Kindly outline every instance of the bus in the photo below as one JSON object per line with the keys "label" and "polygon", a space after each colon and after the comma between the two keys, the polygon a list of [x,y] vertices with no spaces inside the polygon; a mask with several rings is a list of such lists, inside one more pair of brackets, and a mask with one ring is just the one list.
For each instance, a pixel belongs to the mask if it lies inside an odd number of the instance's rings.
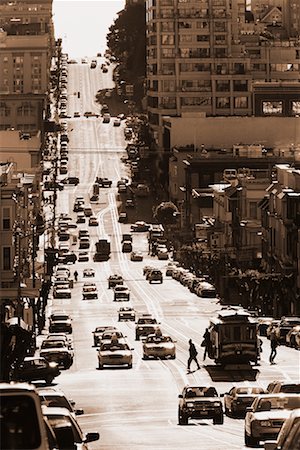
{"label": "bus", "polygon": [[241,308],[228,307],[221,310],[216,317],[211,318],[208,330],[209,336],[207,344],[207,348],[208,356],[218,364],[246,364],[250,365],[251,362],[257,364],[260,354],[260,343],[257,330],[257,321],[251,316],[249,312]]}

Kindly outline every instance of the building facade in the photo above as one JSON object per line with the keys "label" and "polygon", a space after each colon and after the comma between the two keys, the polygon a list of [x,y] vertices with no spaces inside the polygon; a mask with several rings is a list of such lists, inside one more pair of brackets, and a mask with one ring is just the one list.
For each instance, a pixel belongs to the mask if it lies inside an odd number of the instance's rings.
{"label": "building facade", "polygon": [[[202,112],[204,116],[248,116],[254,114],[253,84],[257,81],[268,83],[274,81],[283,81],[297,84],[299,80],[300,47],[298,40],[291,36],[276,38],[267,34],[263,35],[266,25],[257,26],[255,22],[246,22],[246,0],[211,0],[203,1],[189,0],[185,1],[175,0],[147,0],[147,92],[149,121],[153,136],[158,146],[163,148],[162,126],[163,116],[180,116],[185,112],[193,113]],[[267,115],[279,112],[270,105],[265,107]],[[300,92],[299,88],[291,101],[298,102]],[[281,111],[282,116],[286,111]]]}
{"label": "building facade", "polygon": [[47,102],[49,83],[51,56],[53,56],[55,47],[54,30],[52,19],[52,0],[37,3],[29,1],[15,2],[0,2],[0,9],[0,130],[13,129],[34,134],[39,130],[43,131],[43,123]]}

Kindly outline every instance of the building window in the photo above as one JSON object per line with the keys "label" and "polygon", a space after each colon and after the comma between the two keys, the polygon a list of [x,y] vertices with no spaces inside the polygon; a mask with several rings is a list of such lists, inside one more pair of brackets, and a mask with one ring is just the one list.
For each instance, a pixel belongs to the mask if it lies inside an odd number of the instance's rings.
{"label": "building window", "polygon": [[183,97],[185,98],[181,98],[181,105],[184,106],[206,106],[211,104],[211,98],[209,97]]}
{"label": "building window", "polygon": [[5,230],[10,230],[11,226],[11,219],[10,208],[8,207],[3,207],[2,210],[2,229]]}
{"label": "building window", "polygon": [[179,41],[182,43],[191,43],[193,40],[193,35],[187,34],[180,34],[179,37]]}
{"label": "building window", "polygon": [[221,91],[225,92],[229,92],[230,90],[230,82],[226,80],[221,80],[216,82],[216,91],[221,92]]}
{"label": "building window", "polygon": [[174,45],[174,35],[170,34],[162,34],[161,37],[161,44],[164,45]]}
{"label": "building window", "polygon": [[174,22],[162,22],[161,25],[161,30],[165,32],[168,31],[172,32],[173,30],[174,32]]}
{"label": "building window", "polygon": [[221,108],[225,109],[230,108],[230,98],[228,97],[217,97],[216,102],[216,106],[217,108]]}
{"label": "building window", "polygon": [[264,115],[282,115],[283,109],[283,103],[280,101],[263,101],[262,104],[262,110]]}
{"label": "building window", "polygon": [[171,63],[163,63],[162,66],[162,74],[165,75],[174,75],[175,73],[175,64]]}
{"label": "building window", "polygon": [[17,115],[20,116],[30,116],[34,114],[35,108],[29,103],[24,103],[19,107],[17,109]]}
{"label": "building window", "polygon": [[234,80],[233,83],[233,90],[235,91],[239,91],[246,92],[248,89],[248,84],[247,80]]}
{"label": "building window", "polygon": [[166,92],[175,92],[175,80],[163,80],[163,91]]}
{"label": "building window", "polygon": [[249,217],[252,219],[257,219],[257,202],[249,202]]}
{"label": "building window", "polygon": [[11,248],[9,247],[3,247],[3,270],[11,270]]}
{"label": "building window", "polygon": [[292,108],[291,106],[292,115],[300,115],[300,101],[292,101]]}
{"label": "building window", "polygon": [[175,49],[171,48],[162,48],[162,57],[165,58],[174,58],[175,56]]}
{"label": "building window", "polygon": [[1,102],[0,105],[0,117],[8,117],[10,114],[10,109],[6,104],[5,102]]}
{"label": "building window", "polygon": [[248,98],[246,97],[235,97],[234,100],[234,107],[238,109],[247,108],[248,108]]}

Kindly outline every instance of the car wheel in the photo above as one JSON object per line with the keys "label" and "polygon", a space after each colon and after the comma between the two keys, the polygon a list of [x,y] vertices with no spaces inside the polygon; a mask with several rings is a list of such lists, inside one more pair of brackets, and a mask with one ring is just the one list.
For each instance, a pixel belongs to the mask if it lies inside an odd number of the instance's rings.
{"label": "car wheel", "polygon": [[245,432],[244,441],[245,439],[245,445],[251,447],[255,447],[259,444],[259,440],[256,439],[250,436]]}
{"label": "car wheel", "polygon": [[99,362],[98,363],[98,369],[101,370],[103,369],[103,365]]}
{"label": "car wheel", "polygon": [[128,369],[131,369],[132,367],[132,363],[128,364]]}
{"label": "car wheel", "polygon": [[136,335],[135,340],[139,341],[139,337],[140,336]]}
{"label": "car wheel", "polygon": [[223,424],[224,422],[224,418],[223,414],[221,414],[217,416],[213,419],[213,423],[216,424]]}
{"label": "car wheel", "polygon": [[45,378],[45,381],[48,386],[49,385],[51,384],[54,378],[53,376],[49,375]]}
{"label": "car wheel", "polygon": [[174,359],[172,360],[176,359],[176,355],[175,354],[171,356],[171,359]]}
{"label": "car wheel", "polygon": [[230,416],[230,412],[227,406],[225,406],[225,413],[229,418]]}
{"label": "car wheel", "polygon": [[143,360],[148,360],[149,358],[147,355],[143,354]]}
{"label": "car wheel", "polygon": [[187,425],[188,423],[188,419],[187,415],[181,412],[181,410],[179,410],[178,413],[178,421],[179,425]]}

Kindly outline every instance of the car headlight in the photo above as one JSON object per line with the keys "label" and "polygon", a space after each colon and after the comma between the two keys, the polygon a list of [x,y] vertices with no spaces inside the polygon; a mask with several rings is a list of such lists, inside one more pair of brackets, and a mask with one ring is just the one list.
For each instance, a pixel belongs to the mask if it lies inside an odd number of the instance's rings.
{"label": "car headlight", "polygon": [[57,367],[57,363],[53,362],[50,362],[49,364],[49,368],[50,367],[54,368]]}
{"label": "car headlight", "polygon": [[220,407],[221,405],[221,403],[219,402],[214,402],[213,405],[215,407]]}
{"label": "car headlight", "polygon": [[195,405],[191,402],[187,402],[186,406],[189,408],[193,408],[194,406]]}
{"label": "car headlight", "polygon": [[263,420],[265,421],[261,421],[260,424],[261,426],[266,427],[271,427],[271,421],[269,420]]}

